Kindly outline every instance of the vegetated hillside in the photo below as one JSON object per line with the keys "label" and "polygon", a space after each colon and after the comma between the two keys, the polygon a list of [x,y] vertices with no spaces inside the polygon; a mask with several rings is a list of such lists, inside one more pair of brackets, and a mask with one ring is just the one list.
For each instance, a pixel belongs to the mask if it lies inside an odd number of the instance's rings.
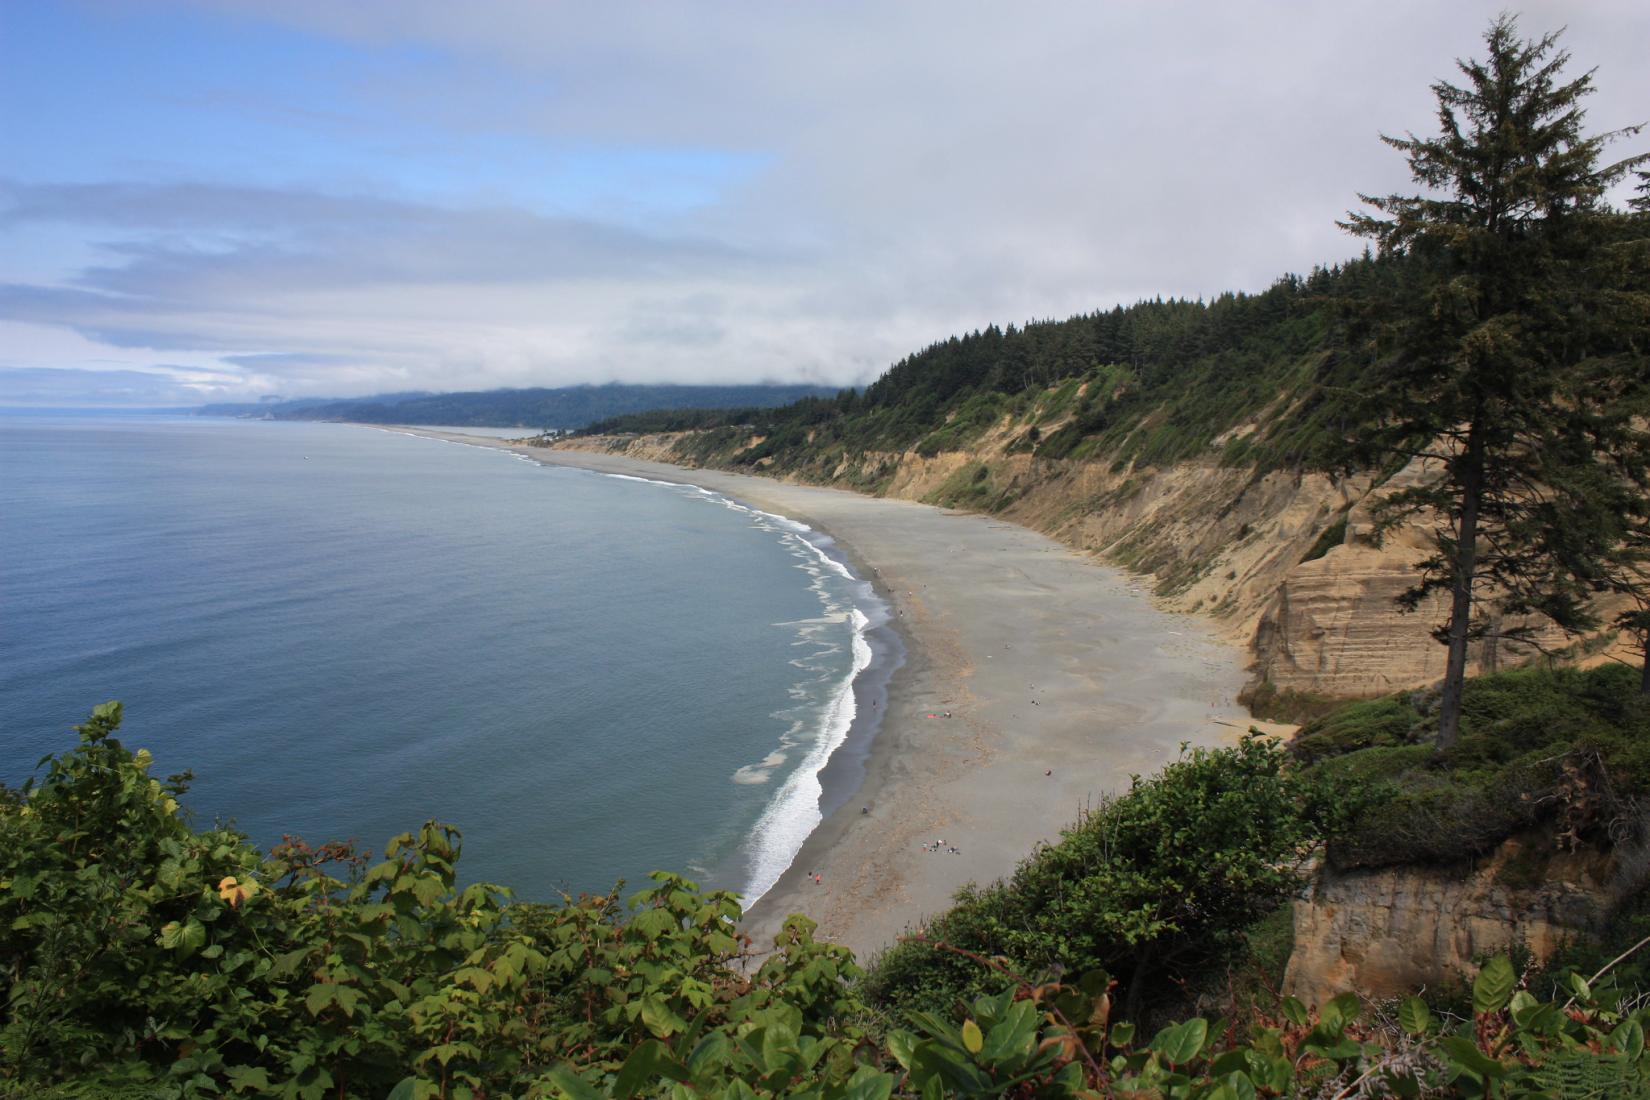
{"label": "vegetated hillside", "polygon": [[250,405],[208,405],[200,410],[203,415],[225,415],[280,419],[349,421],[353,422],[568,430],[582,428],[597,420],[648,411],[740,406],[765,407],[782,405],[835,392],[829,388],[812,385],[636,385],[613,383],[599,386],[590,385],[433,394],[398,394],[351,400],[303,401]]}
{"label": "vegetated hillside", "polygon": [[[255,402],[212,403],[190,410],[196,415],[222,417],[266,419],[298,419],[304,411],[322,406],[340,403],[343,399],[332,397],[285,398],[268,395]],[[413,398],[431,396],[425,391],[410,391],[402,393],[382,394],[360,400],[389,405]]]}
{"label": "vegetated hillside", "polygon": [[[1227,293],[1211,301],[1155,300],[1063,320],[987,329],[942,341],[900,361],[861,393],[844,392],[780,408],[644,414],[599,422],[586,429],[589,434],[695,431],[680,447],[681,455],[826,479],[847,479],[868,490],[886,488],[893,470],[859,462],[866,455],[912,453],[924,457],[973,449],[990,434],[1008,433],[1007,452],[1042,460],[1101,459],[1117,465],[1160,466],[1193,457],[1267,469],[1285,466],[1321,467],[1331,462],[1346,424],[1339,395],[1355,376],[1340,368],[1349,347],[1343,317],[1399,275],[1399,264],[1367,258],[1315,271],[1305,279],[1287,275],[1261,294]],[[1260,431],[1227,437],[1229,430],[1253,421],[1268,413]]]}

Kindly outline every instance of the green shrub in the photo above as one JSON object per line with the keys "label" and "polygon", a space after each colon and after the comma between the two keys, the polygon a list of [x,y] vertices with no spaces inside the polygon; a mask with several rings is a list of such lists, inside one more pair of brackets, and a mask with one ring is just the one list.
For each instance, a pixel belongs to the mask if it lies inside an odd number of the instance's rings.
{"label": "green shrub", "polygon": [[1414,742],[1421,717],[1408,696],[1392,696],[1379,699],[1349,704],[1308,722],[1299,730],[1291,745],[1292,751],[1303,761],[1310,762],[1368,748],[1397,746]]}
{"label": "green shrub", "polygon": [[1332,549],[1344,543],[1348,524],[1348,514],[1344,510],[1334,522],[1321,533],[1301,559],[1302,563],[1316,560],[1323,557]]}
{"label": "green shrub", "polygon": [[1615,664],[1589,669],[1516,669],[1466,682],[1461,741],[1440,755],[1431,748],[1436,699],[1428,692],[1410,692],[1346,705],[1301,727],[1289,750],[1315,772],[1340,780],[1374,784],[1388,796],[1369,803],[1345,833],[1329,845],[1330,860],[1341,867],[1367,867],[1419,862],[1452,862],[1486,852],[1520,829],[1567,813],[1560,827],[1605,844],[1613,840],[1636,814],[1632,799],[1650,791],[1650,707],[1639,693],[1635,671]]}
{"label": "green shrub", "polygon": [[[548,905],[510,904],[494,886],[455,887],[458,833],[436,823],[390,842],[387,859],[370,867],[347,846],[288,843],[265,855],[230,830],[192,831],[176,805],[184,783],[151,779],[147,754],[129,752],[114,739],[121,708],[107,703],[80,728],[80,746],[51,760],[40,783],[0,793],[0,1098],[7,1100],[180,1100],[231,1095],[305,1100],[690,1097],[855,1100],[1017,1096],[1067,1098],[1310,1095],[1548,1096],[1574,1085],[1639,1096],[1646,1082],[1644,1030],[1650,1011],[1623,1000],[1615,986],[1556,971],[1526,992],[1507,959],[1488,960],[1462,995],[1472,1020],[1440,1020],[1413,997],[1397,1006],[1397,1027],[1364,1020],[1357,998],[1344,994],[1315,1012],[1291,998],[1258,1007],[1246,1031],[1195,1017],[1172,1021],[1152,1035],[1120,1017],[1126,989],[1097,968],[1031,971],[952,943],[907,944],[958,964],[965,977],[936,985],[899,1015],[879,1018],[866,1008],[851,955],[814,939],[812,921],[793,915],[760,960],[736,932],[737,901],[663,872],[625,904],[614,893]],[[1187,753],[1160,778],[1140,783],[1021,869],[1037,903],[1018,915],[1059,914],[1070,937],[1112,937],[1157,951],[1155,965],[1130,972],[1163,983],[1147,1000],[1180,995],[1172,980],[1203,941],[1229,945],[1264,972],[1287,957],[1289,927],[1277,896],[1293,880],[1288,868],[1334,820],[1335,786],[1297,773],[1276,750],[1251,739],[1235,750]],[[980,934],[1028,933],[1022,925],[990,925],[991,907],[964,908]],[[1034,945],[1061,957],[1048,937]],[[994,992],[956,998],[968,986]]]}
{"label": "green shrub", "polygon": [[762,966],[746,979],[732,965],[748,958],[735,899],[662,872],[625,907],[612,894],[549,906],[509,906],[505,890],[483,884],[457,888],[458,833],[436,822],[390,841],[384,861],[369,867],[346,846],[286,843],[264,856],[232,830],[192,831],[179,814],[183,783],[151,779],[147,752],[130,753],[113,737],[122,711],[113,703],[96,708],[73,751],[52,759],[43,780],[0,802],[0,994],[0,1093],[193,1097],[233,1092],[298,1098],[472,1096],[552,1090],[548,1073],[565,1062],[597,1075],[617,1071],[649,1045],[767,1020],[782,1021],[796,1040],[818,1044],[812,1066],[823,1082],[852,1074],[860,1008],[851,981],[858,973],[845,949],[814,943],[807,918],[791,918]]}
{"label": "green shrub", "polygon": [[[1166,979],[1191,974],[1240,950],[1244,931],[1296,889],[1303,861],[1357,804],[1358,795],[1343,784],[1302,777],[1273,743],[1250,736],[1232,749],[1186,751],[1158,776],[1136,782],[1128,792],[1107,800],[1064,833],[1060,842],[1036,852],[1004,883],[961,891],[953,908],[929,924],[925,938],[988,956],[1004,956],[1023,972],[1057,968],[1073,973],[1099,968],[1121,975],[1131,1014],[1173,987]],[[896,946],[875,962],[866,985],[872,1000],[901,1010],[920,1004],[953,1004],[991,990],[998,979],[951,953],[914,941]]]}

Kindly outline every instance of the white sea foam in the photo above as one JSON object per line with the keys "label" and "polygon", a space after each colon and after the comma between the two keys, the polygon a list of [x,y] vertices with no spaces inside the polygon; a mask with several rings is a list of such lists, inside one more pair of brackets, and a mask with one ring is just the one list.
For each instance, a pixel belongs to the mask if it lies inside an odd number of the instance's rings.
{"label": "white sea foam", "polygon": [[787,869],[809,835],[822,821],[819,802],[822,791],[820,773],[834,752],[845,742],[855,716],[854,681],[870,663],[872,654],[866,635],[870,620],[856,607],[851,612],[854,627],[852,668],[827,707],[819,737],[761,815],[754,830],[751,879],[744,893],[747,908],[768,891]]}
{"label": "white sea foam", "polygon": [[[845,564],[827,552],[830,540],[805,523],[749,505],[703,487],[624,474],[606,473],[607,477],[674,487],[752,518],[754,525],[778,535],[810,578],[809,588],[822,603],[822,616],[776,624],[797,629],[796,645],[809,651],[790,662],[800,672],[817,674],[793,685],[788,692],[797,707],[774,715],[789,722],[777,749],[757,763],[744,765],[733,772],[731,781],[743,785],[765,785],[790,758],[792,749],[803,752],[759,817],[749,839],[750,873],[743,894],[747,908],[768,891],[787,869],[810,834],[820,823],[821,773],[835,751],[846,741],[856,715],[854,688],[858,676],[871,664],[872,652],[867,636],[871,623],[864,611],[842,601],[827,582],[827,575],[854,582],[859,580]],[[844,623],[851,625],[852,655],[847,675],[839,678],[829,658],[841,654],[840,633]],[[830,693],[822,709],[815,704],[823,688]]]}

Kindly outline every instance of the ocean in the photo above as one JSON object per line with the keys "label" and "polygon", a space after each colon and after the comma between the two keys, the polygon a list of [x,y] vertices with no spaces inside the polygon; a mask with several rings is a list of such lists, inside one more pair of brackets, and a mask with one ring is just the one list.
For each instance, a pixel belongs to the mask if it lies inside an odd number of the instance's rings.
{"label": "ocean", "polygon": [[185,806],[199,825],[229,821],[263,847],[289,834],[310,840],[353,839],[377,853],[389,837],[436,818],[464,831],[463,880],[503,883],[528,900],[643,886],[647,871],[666,868],[754,898],[775,881],[820,816],[820,770],[850,732],[856,675],[869,665],[888,610],[819,532],[699,489],[543,465],[497,450],[354,426],[150,416],[80,418],[0,415],[0,783],[20,784],[43,755],[73,746],[72,727],[104,699],[124,702],[123,742],[155,753],[155,774],[194,771]]}

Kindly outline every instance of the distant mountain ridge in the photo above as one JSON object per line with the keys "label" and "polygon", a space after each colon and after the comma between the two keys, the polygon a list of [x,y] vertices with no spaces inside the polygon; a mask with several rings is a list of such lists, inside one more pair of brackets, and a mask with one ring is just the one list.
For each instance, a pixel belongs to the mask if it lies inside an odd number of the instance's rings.
{"label": "distant mountain ridge", "polygon": [[607,418],[664,410],[724,408],[765,408],[787,405],[808,397],[835,397],[837,388],[813,385],[639,385],[613,383],[553,388],[536,388],[430,394],[421,392],[382,395],[347,400],[307,398],[284,401],[209,404],[197,410],[198,415],[264,419],[346,421],[368,423],[489,427],[520,427],[524,429],[578,429]]}

